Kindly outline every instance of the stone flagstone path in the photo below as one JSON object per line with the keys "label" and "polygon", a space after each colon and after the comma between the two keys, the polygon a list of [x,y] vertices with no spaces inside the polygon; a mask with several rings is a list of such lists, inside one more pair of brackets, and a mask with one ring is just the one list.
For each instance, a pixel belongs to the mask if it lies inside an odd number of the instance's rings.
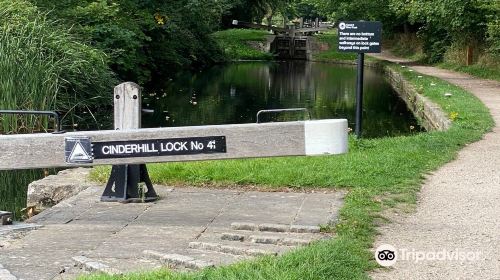
{"label": "stone flagstone path", "polygon": [[156,269],[165,266],[182,270],[191,270],[232,263],[262,255],[277,255],[319,239],[332,237],[320,232],[319,225],[335,222],[344,194],[343,192],[307,193],[246,191],[156,187],[162,199],[154,203],[138,204],[102,203],[98,201],[103,190],[100,186],[93,186],[32,218],[32,222],[43,226],[24,234],[22,238],[5,243],[0,249],[0,280],[23,279],[27,280],[60,279],[70,279],[86,271],[98,271],[110,274],[119,274],[127,272]]}

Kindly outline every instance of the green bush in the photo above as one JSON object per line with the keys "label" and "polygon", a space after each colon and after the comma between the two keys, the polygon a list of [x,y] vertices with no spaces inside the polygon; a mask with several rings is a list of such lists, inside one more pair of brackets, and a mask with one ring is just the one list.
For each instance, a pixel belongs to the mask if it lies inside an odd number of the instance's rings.
{"label": "green bush", "polygon": [[86,42],[105,52],[110,57],[109,64],[122,80],[130,80],[146,86],[157,80],[173,75],[181,69],[197,68],[212,64],[222,60],[222,53],[213,40],[209,36],[218,26],[221,15],[227,8],[227,1],[139,1],[127,0],[119,1],[97,0],[67,0],[63,1],[43,0],[30,0],[42,10],[48,12],[49,17],[58,20],[70,27]]}
{"label": "green bush", "polygon": [[494,1],[485,6],[488,12],[489,16],[487,16],[488,20],[487,25],[487,31],[488,37],[487,39],[490,45],[490,51],[495,55],[496,55],[498,60],[500,60],[500,16],[499,18],[500,12],[500,1]]}

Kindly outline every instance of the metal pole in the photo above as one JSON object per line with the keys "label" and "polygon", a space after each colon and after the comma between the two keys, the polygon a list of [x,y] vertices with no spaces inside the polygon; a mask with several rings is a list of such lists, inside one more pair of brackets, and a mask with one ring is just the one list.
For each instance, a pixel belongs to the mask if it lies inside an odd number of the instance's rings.
{"label": "metal pole", "polygon": [[362,132],[362,124],[363,90],[364,67],[364,53],[358,53],[357,68],[357,73],[356,96],[356,120],[355,133],[357,137],[357,138],[361,138]]}

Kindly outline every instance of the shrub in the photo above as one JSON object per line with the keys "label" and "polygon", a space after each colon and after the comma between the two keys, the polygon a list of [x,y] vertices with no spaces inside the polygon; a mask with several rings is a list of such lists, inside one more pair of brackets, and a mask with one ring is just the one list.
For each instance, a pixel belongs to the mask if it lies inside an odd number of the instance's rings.
{"label": "shrub", "polygon": [[107,53],[110,58],[109,64],[122,80],[130,80],[146,86],[157,80],[161,80],[173,75],[180,70],[188,68],[199,68],[221,60],[221,51],[209,35],[217,26],[220,14],[227,9],[227,1],[183,1],[179,0],[167,1],[141,1],[125,0],[119,1],[97,0],[67,0],[63,1],[43,0],[30,0],[41,9],[49,13],[49,16],[71,27],[86,42]]}

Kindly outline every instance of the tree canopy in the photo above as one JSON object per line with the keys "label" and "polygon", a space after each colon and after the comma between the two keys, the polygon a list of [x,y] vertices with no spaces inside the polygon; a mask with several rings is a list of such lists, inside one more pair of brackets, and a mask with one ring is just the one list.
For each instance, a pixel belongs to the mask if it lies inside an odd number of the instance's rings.
{"label": "tree canopy", "polygon": [[386,35],[396,32],[409,31],[415,31],[423,41],[424,50],[432,62],[441,60],[446,48],[453,44],[464,45],[470,44],[487,46],[492,54],[500,55],[500,1],[496,0],[381,0],[377,1],[367,0],[340,0],[320,1],[308,0],[323,16],[327,16],[331,21],[346,20],[377,20],[383,22]]}
{"label": "tree canopy", "polygon": [[417,32],[423,43],[423,49],[432,62],[441,60],[446,49],[453,44],[467,44],[471,42],[486,46],[492,54],[500,55],[500,1],[492,0],[323,0],[173,0],[166,1],[151,0],[28,0],[51,18],[69,26],[74,34],[86,44],[105,52],[108,56],[110,66],[123,80],[133,80],[146,85],[157,77],[165,77],[183,68],[197,68],[225,60],[222,52],[209,34],[222,28],[229,28],[233,19],[244,21],[262,22],[264,18],[271,24],[271,18],[278,16],[286,21],[301,17],[312,19],[318,17],[332,21],[345,20],[377,20],[383,22],[386,36],[397,32]]}

